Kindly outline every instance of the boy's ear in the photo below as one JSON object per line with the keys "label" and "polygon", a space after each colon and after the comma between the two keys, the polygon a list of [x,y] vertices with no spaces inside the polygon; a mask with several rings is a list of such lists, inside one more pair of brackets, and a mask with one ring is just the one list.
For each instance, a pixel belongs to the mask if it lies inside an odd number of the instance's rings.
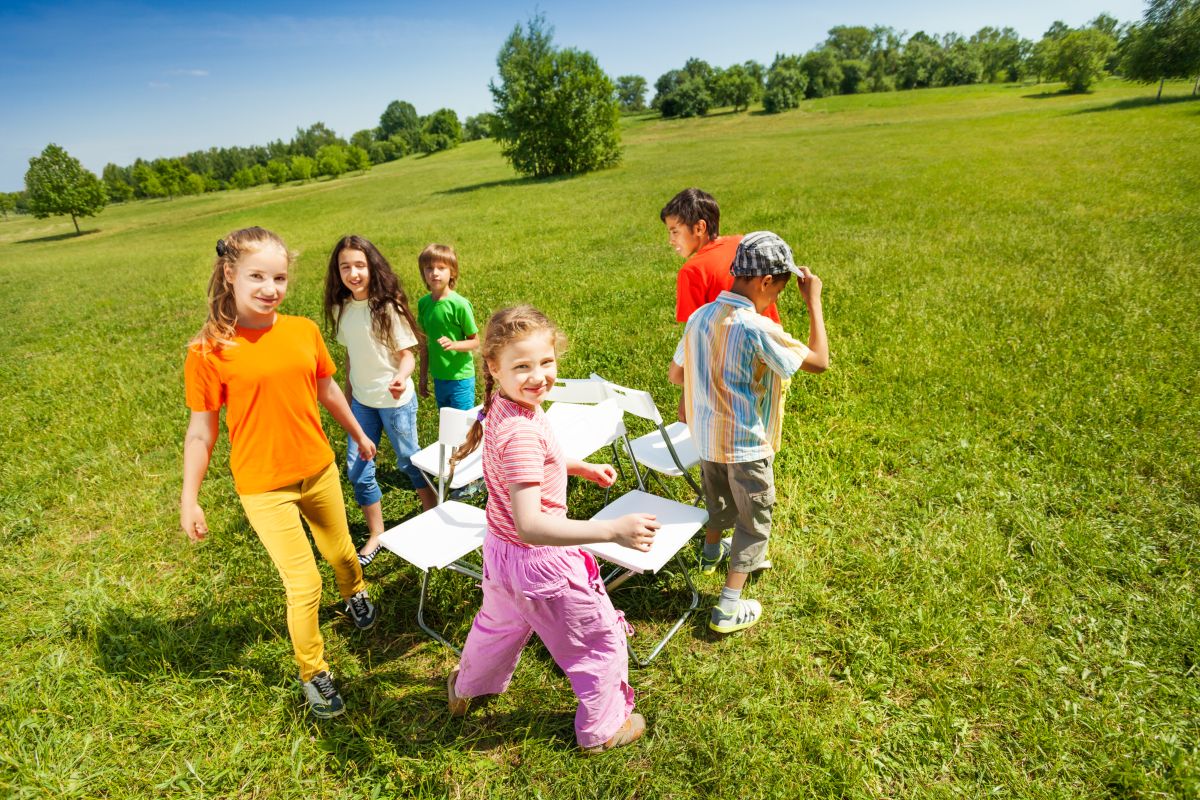
{"label": "boy's ear", "polygon": [[692,228],[692,232],[694,236],[703,237],[708,235],[707,221],[700,218]]}

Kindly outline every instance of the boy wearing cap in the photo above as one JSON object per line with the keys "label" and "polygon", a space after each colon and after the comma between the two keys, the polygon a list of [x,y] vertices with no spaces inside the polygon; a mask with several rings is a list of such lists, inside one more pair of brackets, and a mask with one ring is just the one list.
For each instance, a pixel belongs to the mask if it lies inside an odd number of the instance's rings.
{"label": "boy wearing cap", "polygon": [[[763,614],[760,602],[740,598],[749,573],[771,566],[767,556],[775,492],[772,464],[781,440],[785,383],[799,370],[820,374],[828,367],[829,357],[821,301],[822,281],[807,268],[795,266],[788,244],[772,232],[748,233],[740,242],[731,267],[733,286],[691,314],[669,371],[670,382],[683,386],[687,423],[700,454],[702,478],[709,517],[701,571],[712,572],[727,553],[731,558],[727,579],[717,605],[712,609],[709,628],[720,633],[730,633],[753,626]],[[760,314],[780,296],[792,274],[797,275],[799,291],[809,311],[810,328],[807,346]],[[735,528],[731,540],[720,537],[729,527]]]}

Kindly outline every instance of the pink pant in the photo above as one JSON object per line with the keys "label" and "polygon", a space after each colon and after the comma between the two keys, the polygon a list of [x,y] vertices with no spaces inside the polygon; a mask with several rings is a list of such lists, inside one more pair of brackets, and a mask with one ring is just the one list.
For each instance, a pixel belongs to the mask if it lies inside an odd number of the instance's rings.
{"label": "pink pant", "polygon": [[483,602],[464,645],[455,691],[461,698],[502,693],[507,689],[523,648],[532,633],[536,633],[570,681],[579,702],[574,722],[579,746],[592,747],[609,740],[629,717],[634,705],[634,692],[629,685],[625,623],[605,592],[594,557],[575,547],[518,547],[488,535],[483,548],[484,560]]}

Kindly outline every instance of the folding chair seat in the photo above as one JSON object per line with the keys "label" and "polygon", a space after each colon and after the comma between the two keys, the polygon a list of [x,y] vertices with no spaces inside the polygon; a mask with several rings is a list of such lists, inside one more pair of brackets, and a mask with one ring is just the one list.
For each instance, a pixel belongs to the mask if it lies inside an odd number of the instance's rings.
{"label": "folding chair seat", "polygon": [[[700,461],[698,451],[686,424],[677,421],[667,425],[649,393],[604,381],[607,390],[625,412],[649,421],[656,426],[656,430],[626,442],[630,456],[634,463],[640,489],[648,488],[641,478],[640,465],[648,470],[648,477],[660,475],[683,478],[695,493],[695,505],[703,499],[703,490],[690,471],[698,466]],[[658,482],[666,492],[671,493],[660,477]],[[598,375],[592,375],[594,379],[603,381]]]}
{"label": "folding chair seat", "polygon": [[615,589],[635,574],[656,573],[672,560],[676,563],[691,593],[690,603],[661,640],[657,642],[644,659],[638,656],[632,645],[628,644],[630,657],[639,666],[645,667],[656,657],[699,605],[699,595],[691,579],[689,567],[681,554],[682,550],[709,518],[706,510],[638,490],[633,490],[609,504],[592,517],[597,520],[610,520],[632,513],[654,514],[661,526],[656,533],[650,551],[644,552],[628,548],[615,543],[603,543],[587,545],[583,548],[594,555],[616,565],[618,569],[605,578],[606,587],[610,590]]}
{"label": "folding chair seat", "polygon": [[[426,623],[424,617],[430,572],[435,569],[444,569],[460,573],[478,581],[482,579],[481,572],[463,559],[482,546],[486,531],[486,514],[483,509],[455,501],[444,501],[439,490],[439,505],[385,531],[380,538],[381,545],[423,571],[418,607],[417,621],[420,628],[433,638],[457,652],[462,652]],[[438,452],[441,464],[448,464],[449,454],[464,441],[475,418],[475,411],[466,412],[443,407],[440,411],[438,442],[433,446]],[[439,488],[445,482],[439,479]],[[459,480],[456,470],[455,483]]]}

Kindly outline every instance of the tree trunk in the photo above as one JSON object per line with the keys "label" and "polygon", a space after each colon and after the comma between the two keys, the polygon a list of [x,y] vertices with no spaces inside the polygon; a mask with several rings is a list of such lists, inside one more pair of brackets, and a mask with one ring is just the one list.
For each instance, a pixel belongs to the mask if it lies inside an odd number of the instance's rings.
{"label": "tree trunk", "polygon": [[1200,74],[1198,74],[1195,82],[1193,88],[1193,96],[1195,96],[1200,88]]}
{"label": "tree trunk", "polygon": [[75,227],[77,235],[80,235],[81,233],[76,216],[72,213],[72,221]]}
{"label": "tree trunk", "polygon": [[1161,101],[1161,96],[1163,85],[1165,82],[1165,77],[1160,79],[1160,83],[1157,94],[1156,98],[1156,102]]}

